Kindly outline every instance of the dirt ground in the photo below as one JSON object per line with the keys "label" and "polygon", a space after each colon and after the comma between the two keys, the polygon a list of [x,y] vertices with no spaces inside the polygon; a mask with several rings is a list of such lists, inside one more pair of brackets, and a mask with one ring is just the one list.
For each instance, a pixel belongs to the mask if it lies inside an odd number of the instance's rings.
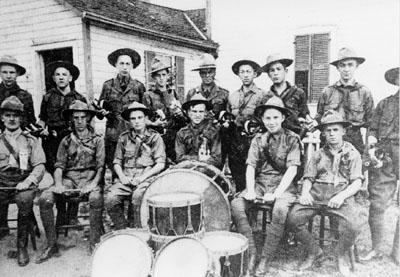
{"label": "dirt ground", "polygon": [[[41,264],[36,264],[33,262],[37,254],[32,248],[30,243],[29,250],[31,261],[26,267],[18,267],[16,259],[8,258],[8,254],[10,250],[16,250],[16,231],[12,230],[10,235],[0,241],[0,276],[3,277],[29,277],[36,276],[59,277],[66,276],[77,277],[90,276],[90,269],[91,257],[88,251],[87,231],[70,231],[68,237],[60,234],[59,241],[61,245],[61,257],[53,258],[46,262]],[[272,272],[273,276],[293,277],[302,276],[306,277],[323,276],[341,276],[336,271],[333,260],[330,256],[331,250],[326,246],[326,251],[327,257],[319,268],[315,268],[314,271],[300,272],[296,270],[296,266],[304,254],[302,245],[292,246],[286,249],[283,246],[272,265]],[[400,276],[400,267],[396,266],[386,255],[383,259],[372,261],[366,264],[356,264],[356,271],[352,276]],[[398,207],[393,206],[388,209],[386,216],[387,225],[385,239],[385,254],[389,255],[391,251],[391,247],[393,240],[396,219],[399,212]],[[365,254],[369,250],[371,245],[368,225],[367,224],[362,228],[362,233],[358,241],[357,245],[361,255]],[[38,248],[42,247],[44,242],[44,234],[40,221],[39,223],[42,236],[37,240]],[[14,217],[16,213],[15,205],[12,205],[10,217]],[[35,213],[39,221],[39,212],[37,207],[35,207]],[[362,207],[367,213],[367,205]]]}

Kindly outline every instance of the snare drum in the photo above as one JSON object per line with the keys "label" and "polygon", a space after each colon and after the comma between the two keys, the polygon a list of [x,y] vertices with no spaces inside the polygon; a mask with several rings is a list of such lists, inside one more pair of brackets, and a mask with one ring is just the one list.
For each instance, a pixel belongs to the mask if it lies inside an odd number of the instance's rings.
{"label": "snare drum", "polygon": [[220,171],[212,171],[211,177],[197,170],[201,168],[216,168],[204,163],[194,162],[184,162],[171,169],[167,170],[156,177],[151,183],[144,193],[140,205],[140,218],[142,227],[147,229],[149,220],[149,214],[147,204],[148,199],[153,196],[165,193],[172,194],[187,192],[199,194],[203,200],[203,205],[204,227],[205,231],[229,230],[231,217],[229,201],[228,200],[228,193],[224,193],[220,186],[216,183],[217,179],[225,179]]}
{"label": "snare drum", "polygon": [[109,233],[103,236],[93,252],[91,264],[91,276],[94,277],[122,276],[131,277],[146,277],[150,274],[153,262],[153,255],[152,251],[146,242],[151,238],[146,229],[125,229]]}
{"label": "snare drum", "polygon": [[214,276],[229,277],[241,277],[246,276],[248,269],[249,254],[248,253],[248,239],[241,234],[224,231],[217,231],[206,233],[205,234],[201,241],[211,253],[213,261]]}
{"label": "snare drum", "polygon": [[207,249],[198,239],[190,237],[177,237],[163,246],[156,256],[152,276],[157,277],[208,277],[211,270],[211,261],[209,253]]}
{"label": "snare drum", "polygon": [[203,218],[203,201],[201,195],[195,193],[183,192],[177,193],[165,193],[151,196],[148,200],[148,226],[153,241],[158,242],[166,242],[176,236],[191,235],[196,235],[198,236],[204,233],[202,218]]}

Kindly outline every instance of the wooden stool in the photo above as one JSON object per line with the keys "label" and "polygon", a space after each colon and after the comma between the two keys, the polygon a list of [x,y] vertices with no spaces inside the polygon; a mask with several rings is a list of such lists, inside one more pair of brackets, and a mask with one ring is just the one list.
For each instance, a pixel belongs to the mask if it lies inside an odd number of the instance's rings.
{"label": "wooden stool", "polygon": [[[328,212],[321,208],[315,216],[320,216],[319,236],[315,239],[319,240],[319,245],[321,249],[323,249],[325,245],[325,241],[333,242],[337,242],[339,239],[339,230],[337,229],[326,227],[326,218],[334,216],[334,215]],[[360,261],[359,258],[357,246],[355,243],[349,250],[348,253],[351,266],[351,269],[354,273],[355,269],[355,263]],[[325,238],[325,231],[334,232],[334,239]],[[308,227],[309,232],[312,233],[314,217],[309,220]]]}
{"label": "wooden stool", "polygon": [[256,203],[256,204],[252,206],[249,210],[250,218],[252,218],[251,223],[252,229],[256,228],[258,220],[258,215],[260,211],[262,214],[261,222],[262,226],[262,233],[265,237],[267,235],[266,228],[267,224],[269,224],[272,222],[272,218],[273,204],[265,203]]}
{"label": "wooden stool", "polygon": [[[68,213],[64,212],[57,211],[56,225],[57,235],[58,237],[59,232],[64,229],[64,236],[67,237],[68,235],[68,230],[72,228],[75,229],[81,229],[90,225],[89,223],[83,224],[70,224],[68,217],[67,219],[67,214]],[[76,196],[78,197],[73,197],[67,198],[65,202],[66,204],[71,203],[78,203],[88,202],[88,196]],[[81,218],[86,220],[90,217],[88,213],[81,214],[79,210],[77,218]]]}

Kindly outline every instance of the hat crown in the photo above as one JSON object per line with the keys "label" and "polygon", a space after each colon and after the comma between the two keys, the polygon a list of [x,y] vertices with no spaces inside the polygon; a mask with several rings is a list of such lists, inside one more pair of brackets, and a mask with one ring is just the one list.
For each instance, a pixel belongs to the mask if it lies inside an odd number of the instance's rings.
{"label": "hat crown", "polygon": [[285,109],[285,106],[281,98],[274,96],[272,97],[264,104],[270,106],[274,106],[276,107]]}
{"label": "hat crown", "polygon": [[211,54],[205,53],[200,58],[200,60],[199,67],[212,66],[216,66],[216,63],[215,59]]}
{"label": "hat crown", "polygon": [[266,64],[269,64],[280,60],[289,59],[285,57],[280,53],[276,53],[269,55],[266,60]]}
{"label": "hat crown", "polygon": [[335,123],[344,122],[344,119],[342,115],[336,111],[332,110],[327,110],[323,115],[321,119],[321,125],[331,124]]}
{"label": "hat crown", "polygon": [[338,59],[336,60],[342,60],[348,58],[353,58],[358,57],[358,56],[355,50],[351,48],[345,47],[344,47],[340,49],[338,53]]}
{"label": "hat crown", "polygon": [[156,57],[152,60],[151,67],[151,72],[155,72],[160,70],[169,68],[170,66],[165,64],[160,58]]}
{"label": "hat crown", "polygon": [[399,67],[395,68],[393,68],[386,71],[385,73],[385,77],[386,81],[394,85],[399,86]]}
{"label": "hat crown", "polygon": [[80,100],[74,100],[69,107],[69,110],[80,111],[94,110],[93,107],[92,107],[86,103]]}
{"label": "hat crown", "polygon": [[24,106],[22,102],[15,96],[11,96],[7,98],[6,98],[1,105],[0,109],[22,112],[24,111]]}
{"label": "hat crown", "polygon": [[187,102],[192,101],[207,101],[207,100],[204,96],[199,93],[196,94]]}
{"label": "hat crown", "polygon": [[18,62],[16,58],[10,55],[5,55],[0,58],[0,63],[18,64]]}
{"label": "hat crown", "polygon": [[134,101],[136,102],[131,103],[126,110],[131,109],[147,109],[147,108],[144,104]]}

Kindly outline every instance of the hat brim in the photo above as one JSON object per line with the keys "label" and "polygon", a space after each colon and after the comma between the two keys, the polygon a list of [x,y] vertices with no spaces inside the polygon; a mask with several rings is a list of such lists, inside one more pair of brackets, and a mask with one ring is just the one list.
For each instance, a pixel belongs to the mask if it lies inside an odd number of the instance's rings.
{"label": "hat brim", "polygon": [[139,108],[132,108],[125,110],[121,113],[121,116],[124,120],[129,121],[130,121],[130,116],[131,112],[136,111],[141,111],[146,115],[144,116],[149,116],[150,114],[150,110],[146,108],[142,108],[138,107]]}
{"label": "hat brim", "polygon": [[280,107],[273,105],[261,105],[257,107],[256,108],[254,111],[254,115],[257,117],[262,117],[263,113],[264,115],[265,110],[270,109],[274,109],[278,110],[284,114],[285,116],[289,116],[290,115],[290,111],[288,109]]}
{"label": "hat brim", "polygon": [[151,75],[159,71],[166,70],[168,70],[172,68],[172,66],[164,66],[166,67],[162,67],[151,71],[147,74]]}
{"label": "hat brim", "polygon": [[207,65],[199,67],[198,67],[191,70],[192,71],[199,71],[203,69],[216,69],[216,65]]}
{"label": "hat brim", "polygon": [[114,68],[119,56],[124,55],[130,56],[132,60],[133,68],[136,68],[141,62],[141,58],[139,54],[135,50],[128,48],[121,48],[123,49],[118,49],[114,51],[110,54],[108,56],[108,61]]}
{"label": "hat brim", "polygon": [[321,131],[323,131],[324,128],[329,125],[336,124],[341,124],[344,128],[348,127],[352,125],[350,122],[344,121],[338,121],[336,122],[331,122],[317,125],[315,128]]}
{"label": "hat brim", "polygon": [[352,59],[356,60],[358,64],[361,64],[365,62],[365,58],[361,57],[347,57],[345,58],[331,62],[330,64],[336,67],[338,66],[339,62],[347,60]]}
{"label": "hat brim", "polygon": [[397,68],[388,69],[390,70],[386,71],[385,76],[386,81],[396,86],[399,86],[399,67],[395,67]]}
{"label": "hat brim", "polygon": [[192,100],[185,102],[182,106],[182,107],[184,110],[188,110],[191,106],[194,106],[200,104],[205,104],[207,110],[211,110],[212,108],[212,106],[210,102],[206,100]]}
{"label": "hat brim", "polygon": [[22,115],[24,114],[24,111],[19,110],[15,109],[7,108],[0,108],[0,113],[2,113],[6,111],[10,111],[15,112]]}
{"label": "hat brim", "polygon": [[50,77],[51,76],[53,76],[56,69],[62,67],[67,69],[70,73],[72,77],[72,81],[73,81],[77,80],[80,74],[80,70],[76,66],[69,62],[61,61],[56,61],[48,64],[46,68],[46,75]]}
{"label": "hat brim", "polygon": [[97,113],[96,111],[87,109],[85,110],[69,109],[62,111],[62,114],[65,119],[69,119],[72,116],[73,112],[86,112],[92,117],[94,117]]}
{"label": "hat brim", "polygon": [[269,69],[270,68],[272,64],[277,63],[279,62],[285,66],[285,68],[290,66],[293,62],[293,60],[291,59],[279,59],[270,62],[261,67],[260,71],[268,73]]}
{"label": "hat brim", "polygon": [[17,64],[13,63],[4,62],[0,62],[0,66],[4,65],[8,65],[13,66],[15,67],[18,74],[20,76],[24,75],[26,73],[26,69],[23,67]]}
{"label": "hat brim", "polygon": [[260,67],[261,68],[259,64],[253,61],[249,60],[242,60],[235,62],[232,66],[232,71],[237,75],[239,74],[239,70],[240,66],[245,65],[249,65],[252,67],[256,74],[256,78],[257,77],[261,75]]}

